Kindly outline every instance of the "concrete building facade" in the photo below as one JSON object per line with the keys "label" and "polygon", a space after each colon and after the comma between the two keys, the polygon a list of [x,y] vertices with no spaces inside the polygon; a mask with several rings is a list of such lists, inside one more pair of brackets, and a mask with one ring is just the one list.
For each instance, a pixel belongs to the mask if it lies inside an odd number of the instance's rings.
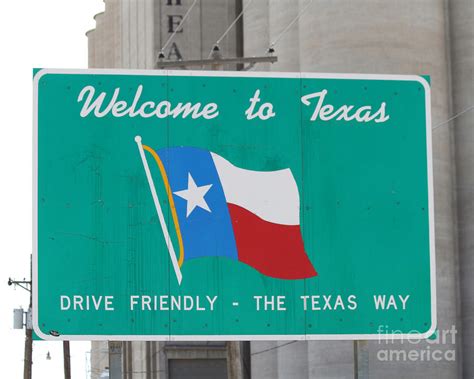
{"label": "concrete building facade", "polygon": [[[242,53],[246,56],[264,55],[273,43],[278,63],[256,65],[255,71],[284,71],[369,73],[430,75],[432,91],[433,140],[438,323],[439,332],[456,329],[455,337],[437,341],[369,342],[368,346],[370,378],[474,378],[474,225],[474,2],[470,0],[400,0],[396,2],[377,0],[255,0],[246,8],[240,27],[234,27],[220,46],[225,56],[234,56]],[[153,356],[156,377],[186,377],[170,375],[170,360],[180,356],[192,367],[192,358],[205,356],[217,360],[238,357],[235,366],[214,362],[216,367],[224,365],[229,375],[235,369],[240,377],[250,374],[255,378],[354,378],[354,345],[352,341],[272,342],[250,342],[248,355],[246,345],[192,345],[172,346],[161,343],[134,342],[124,344],[133,356],[129,367],[139,367],[134,378],[151,368],[146,357],[149,351]],[[105,12],[96,16],[96,28],[87,33],[89,40],[89,67],[155,69],[159,52],[192,4],[193,0],[105,0]],[[240,0],[198,0],[183,26],[163,52],[167,60],[206,58],[213,45],[243,7]],[[406,355],[413,349],[420,351],[440,350],[444,357],[439,360],[385,359],[384,352],[403,351]],[[181,372],[174,361],[171,370]],[[248,365],[242,359],[242,355],[248,356]]]}
{"label": "concrete building facade", "polygon": [[[86,33],[88,40],[88,59],[90,68],[112,68],[155,69],[159,53],[163,49],[165,60],[207,59],[213,45],[234,19],[239,8],[234,0],[216,0],[198,1],[193,5],[194,0],[105,0],[105,11],[94,16],[96,23],[96,28]],[[219,47],[225,56],[235,56],[237,49],[236,29],[234,27],[221,42]],[[177,28],[191,6],[191,10],[182,26]],[[166,45],[169,37],[175,33],[173,39]]]}

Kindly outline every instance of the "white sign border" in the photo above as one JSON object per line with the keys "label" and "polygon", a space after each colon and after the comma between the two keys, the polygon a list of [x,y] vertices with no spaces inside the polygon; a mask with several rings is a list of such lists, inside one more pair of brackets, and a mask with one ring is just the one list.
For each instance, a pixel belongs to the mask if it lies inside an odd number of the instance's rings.
{"label": "white sign border", "polygon": [[[252,72],[230,71],[154,70],[66,69],[41,69],[34,75],[33,86],[33,200],[33,250],[32,285],[33,302],[32,306],[33,314],[33,327],[36,334],[44,340],[56,340],[86,341],[101,340],[140,341],[146,340],[151,341],[235,341],[296,340],[376,340],[420,338],[428,338],[435,332],[437,324],[436,305],[436,273],[435,250],[434,199],[432,149],[431,108],[431,92],[429,83],[422,76],[412,75],[349,74],[286,72]],[[38,232],[37,228],[38,204],[38,112],[38,84],[41,78],[48,74],[109,75],[172,76],[223,77],[280,78],[319,79],[389,80],[404,81],[415,81],[421,83],[425,90],[428,191],[429,222],[431,315],[431,324],[429,329],[422,333],[344,334],[313,334],[291,335],[63,335],[55,336],[44,334],[39,327],[38,322],[38,255]]]}

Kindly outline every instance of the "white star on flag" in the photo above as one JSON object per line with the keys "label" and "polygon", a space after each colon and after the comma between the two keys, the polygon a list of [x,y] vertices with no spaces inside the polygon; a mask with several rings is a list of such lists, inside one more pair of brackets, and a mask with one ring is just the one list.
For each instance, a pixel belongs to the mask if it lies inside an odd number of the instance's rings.
{"label": "white star on flag", "polygon": [[184,190],[174,192],[174,194],[186,200],[187,202],[187,212],[186,217],[190,217],[189,216],[197,206],[209,212],[211,212],[207,203],[204,198],[206,194],[212,186],[212,184],[201,186],[197,186],[191,174],[192,173],[188,173],[188,188]]}

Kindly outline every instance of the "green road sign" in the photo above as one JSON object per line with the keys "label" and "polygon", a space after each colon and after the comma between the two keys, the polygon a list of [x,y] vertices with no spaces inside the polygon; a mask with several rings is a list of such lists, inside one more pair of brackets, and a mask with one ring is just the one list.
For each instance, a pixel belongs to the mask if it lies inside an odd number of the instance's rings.
{"label": "green road sign", "polygon": [[431,150],[430,86],[419,76],[164,71],[40,70],[34,77],[35,140],[34,201],[34,327],[42,339],[191,340],[354,339],[401,338],[410,335],[428,337],[436,327],[433,198]]}

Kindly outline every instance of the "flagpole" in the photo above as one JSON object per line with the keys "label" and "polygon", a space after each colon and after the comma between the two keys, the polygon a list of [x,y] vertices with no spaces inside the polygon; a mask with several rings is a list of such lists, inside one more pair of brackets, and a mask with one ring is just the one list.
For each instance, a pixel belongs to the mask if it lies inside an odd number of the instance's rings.
{"label": "flagpole", "polygon": [[182,275],[177,259],[176,255],[170,236],[164,217],[158,198],[158,197],[148,164],[143,147],[141,141],[141,136],[135,136],[135,142],[137,143],[140,154],[147,178],[153,199],[160,223],[173,266],[178,282],[180,285],[182,280]]}

